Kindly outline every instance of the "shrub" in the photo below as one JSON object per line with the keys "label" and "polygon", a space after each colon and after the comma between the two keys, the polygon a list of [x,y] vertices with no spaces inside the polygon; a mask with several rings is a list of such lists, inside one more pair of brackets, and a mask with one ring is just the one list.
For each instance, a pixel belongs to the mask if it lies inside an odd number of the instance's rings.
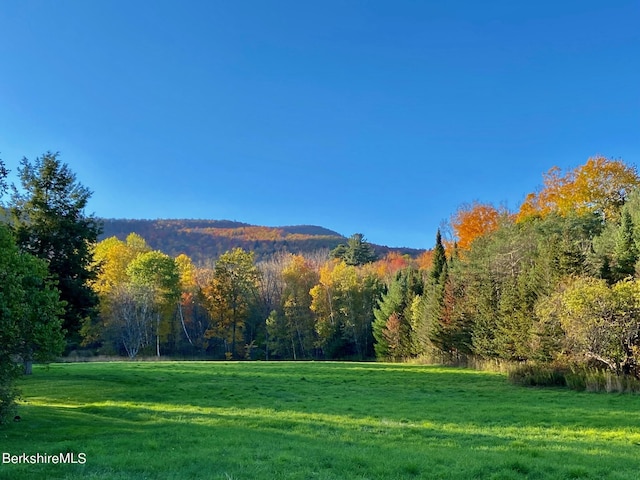
{"label": "shrub", "polygon": [[527,386],[566,386],[566,380],[565,378],[566,372],[564,368],[557,366],[542,364],[525,363],[515,366],[509,371],[508,376],[510,382],[518,385]]}

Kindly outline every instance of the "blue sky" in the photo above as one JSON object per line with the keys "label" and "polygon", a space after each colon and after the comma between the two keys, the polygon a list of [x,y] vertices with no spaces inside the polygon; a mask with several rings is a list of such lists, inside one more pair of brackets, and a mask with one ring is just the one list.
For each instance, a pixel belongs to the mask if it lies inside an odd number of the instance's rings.
{"label": "blue sky", "polygon": [[572,169],[597,154],[637,164],[640,150],[640,1],[520,1],[321,1],[115,1],[54,1],[4,0],[0,9],[0,156],[14,172],[22,156],[32,159],[48,150],[57,151],[82,182],[94,192],[88,212],[111,218],[194,218],[227,219],[265,225],[317,224],[347,235],[360,231],[373,243],[421,248],[432,247],[437,228],[463,203],[477,200],[517,208],[526,194],[541,184],[542,173],[555,165]]}

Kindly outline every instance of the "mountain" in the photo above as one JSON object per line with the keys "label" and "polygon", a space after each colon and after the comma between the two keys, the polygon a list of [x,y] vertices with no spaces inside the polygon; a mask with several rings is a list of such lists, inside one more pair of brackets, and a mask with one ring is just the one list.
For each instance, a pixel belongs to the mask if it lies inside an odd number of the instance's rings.
{"label": "mountain", "polygon": [[[110,219],[102,219],[105,229],[99,240],[113,236],[123,240],[131,233],[136,233],[145,239],[152,248],[162,251],[169,255],[174,256],[184,253],[198,264],[217,257],[228,250],[239,247],[247,250],[254,251],[258,260],[280,251],[295,253],[308,253],[325,249],[333,249],[338,245],[346,242],[347,238],[336,232],[320,226],[306,225],[274,227],[258,226],[234,221],[224,220],[165,219],[157,220]],[[423,250],[405,248],[393,248],[371,244],[380,257],[391,251],[416,256]]]}

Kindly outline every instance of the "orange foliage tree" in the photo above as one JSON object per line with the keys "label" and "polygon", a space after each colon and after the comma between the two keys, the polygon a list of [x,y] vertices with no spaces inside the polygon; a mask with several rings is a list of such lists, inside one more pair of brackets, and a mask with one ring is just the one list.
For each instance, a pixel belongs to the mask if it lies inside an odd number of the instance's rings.
{"label": "orange foliage tree", "polygon": [[379,260],[374,263],[375,267],[375,273],[379,278],[384,279],[390,278],[398,272],[411,264],[411,259],[396,252],[389,252],[384,258]]}
{"label": "orange foliage tree", "polygon": [[417,257],[416,262],[417,266],[419,270],[430,270],[433,265],[433,250],[426,250]]}
{"label": "orange foliage tree", "polygon": [[598,213],[606,219],[616,218],[630,191],[640,185],[640,179],[635,167],[630,166],[619,160],[611,160],[601,156],[591,158],[583,165],[573,170],[563,173],[559,167],[552,167],[544,176],[543,186],[538,192],[528,194],[515,219],[519,221],[534,215],[545,216],[553,212],[563,215],[571,213],[583,214],[590,212]]}
{"label": "orange foliage tree", "polygon": [[499,220],[501,212],[492,205],[475,201],[471,204],[465,204],[459,207],[457,211],[451,218],[451,224],[457,243],[459,250],[465,250],[469,249],[474,240],[498,228]]}

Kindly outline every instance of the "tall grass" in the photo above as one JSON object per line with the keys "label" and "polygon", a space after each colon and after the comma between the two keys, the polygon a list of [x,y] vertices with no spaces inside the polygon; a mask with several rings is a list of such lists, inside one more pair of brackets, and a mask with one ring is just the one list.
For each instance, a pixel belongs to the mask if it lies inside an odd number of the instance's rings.
{"label": "tall grass", "polygon": [[508,372],[508,377],[511,383],[523,386],[561,387],[565,386],[573,390],[591,392],[624,393],[640,393],[640,381],[629,375],[621,375],[607,370],[571,365],[540,364],[534,363],[524,363],[511,366]]}

